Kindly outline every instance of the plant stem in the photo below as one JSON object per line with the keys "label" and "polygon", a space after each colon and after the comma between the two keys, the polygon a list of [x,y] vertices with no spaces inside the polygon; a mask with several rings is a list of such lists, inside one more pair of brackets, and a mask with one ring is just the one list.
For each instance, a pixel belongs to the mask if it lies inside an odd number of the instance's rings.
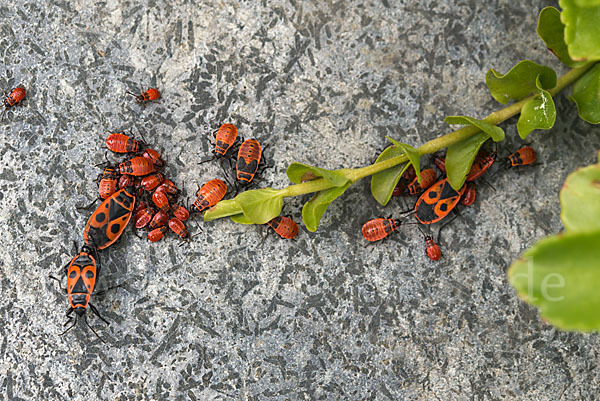
{"label": "plant stem", "polygon": [[[434,153],[441,149],[448,147],[471,137],[481,131],[476,126],[465,126],[464,127],[429,141],[424,144],[417,149],[421,155]],[[357,169],[352,171],[352,178],[355,182],[360,179],[399,164],[408,160],[407,156],[401,155],[372,165]],[[495,125],[517,114],[526,102],[533,98],[533,95],[498,111],[493,113],[482,120],[489,122]]]}
{"label": "plant stem", "polygon": [[[465,126],[459,129],[428,141],[417,149],[421,155],[434,153],[471,137],[480,131],[476,126]],[[336,171],[342,172],[353,182],[408,161],[407,155],[400,155],[365,167],[354,169],[341,169]],[[314,180],[289,186],[279,191],[283,197],[296,196],[325,190],[335,186],[323,178]],[[535,96],[535,94],[490,114],[482,120],[494,126],[520,113],[524,105]],[[548,91],[553,96],[574,82],[592,67],[595,63],[591,62],[581,67],[570,70],[558,79],[555,87]],[[218,208],[210,213],[210,220],[234,214],[230,209],[226,215],[220,215]]]}
{"label": "plant stem", "polygon": [[313,180],[302,183],[289,186],[283,189],[282,193],[284,197],[295,196],[316,192],[327,189],[334,186],[325,179],[320,178],[320,179]]}
{"label": "plant stem", "polygon": [[574,82],[584,74],[592,67],[595,65],[595,62],[591,62],[581,67],[575,68],[570,70],[558,79],[555,87],[549,90],[550,94],[553,96]]}
{"label": "plant stem", "polygon": [[[465,126],[464,127],[429,141],[424,144],[417,149],[422,155],[434,153],[441,149],[446,148],[472,136],[480,131],[476,126]],[[352,179],[355,181],[399,164],[408,160],[407,156],[401,155],[372,165],[357,169],[352,170]],[[493,113],[484,118],[483,121],[496,125],[518,114],[526,103],[537,95],[532,95]],[[591,68],[594,63],[588,63],[582,67],[569,70],[569,71],[558,79],[556,86],[549,91],[552,96],[559,92],[566,87],[575,81]]]}

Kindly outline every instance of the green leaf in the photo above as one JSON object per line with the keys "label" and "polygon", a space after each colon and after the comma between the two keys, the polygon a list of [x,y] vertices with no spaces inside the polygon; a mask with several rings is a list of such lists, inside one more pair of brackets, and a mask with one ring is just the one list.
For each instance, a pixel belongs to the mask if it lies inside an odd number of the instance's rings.
{"label": "green leaf", "polygon": [[242,213],[236,215],[230,216],[230,219],[236,223],[243,224],[254,224],[251,220]]}
{"label": "green leaf", "polygon": [[235,215],[242,213],[242,209],[238,203],[233,199],[229,199],[227,200],[223,200],[217,203],[215,206],[204,212],[203,219],[204,217],[204,221],[211,221],[220,218]]}
{"label": "green leaf", "polygon": [[[524,139],[535,129],[543,129],[547,130],[553,127],[556,117],[556,111],[552,96],[539,85],[538,88],[540,90],[539,94],[525,104],[521,110],[521,114],[517,123],[517,129],[521,138]],[[539,84],[539,78],[536,82]]]}
{"label": "green leaf", "polygon": [[345,191],[352,183],[350,182],[342,187],[336,187],[321,191],[314,195],[303,207],[302,214],[303,221],[307,229],[312,232],[315,232],[323,215],[331,202],[344,193]]}
{"label": "green leaf", "polygon": [[528,302],[540,308],[542,318],[562,329],[587,331],[600,330],[600,290],[600,259],[598,255],[598,245],[600,241],[600,232],[570,233],[553,236],[543,239],[523,254],[508,270],[508,279],[517,291],[519,296]]}
{"label": "green leaf", "polygon": [[600,64],[598,64],[593,67],[574,83],[572,89],[572,93],[569,98],[576,103],[580,118],[592,124],[600,124]]}
{"label": "green leaf", "polygon": [[509,72],[503,75],[498,73],[494,69],[490,69],[486,75],[486,83],[493,97],[500,103],[505,104],[512,100],[519,100],[526,97],[530,94],[537,91],[536,79],[539,75],[542,89],[550,89],[556,87],[557,77],[553,69],[540,65],[528,60],[524,60],[515,65]]}
{"label": "green leaf", "polygon": [[450,184],[457,192],[464,185],[466,177],[481,146],[489,139],[489,135],[483,132],[480,132],[462,141],[450,146],[447,151],[445,164],[446,172]]}
{"label": "green leaf", "polygon": [[421,155],[419,151],[413,147],[409,145],[401,143],[389,137],[385,137],[389,140],[397,147],[403,150],[406,154],[410,162],[413,166],[419,183],[421,182],[420,171],[420,161]]}
{"label": "green leaf", "polygon": [[456,124],[467,125],[471,125],[475,126],[487,134],[496,142],[501,141],[505,139],[505,133],[501,128],[494,125],[488,123],[482,120],[478,120],[470,117],[462,116],[448,116],[443,120],[447,123],[452,125]]}
{"label": "green leaf", "polygon": [[600,35],[600,6],[598,0],[591,1],[575,0],[558,0],[563,11],[561,13],[561,20],[565,26],[565,39],[570,57],[575,60],[591,61],[600,59],[600,42],[598,39]]}
{"label": "green leaf", "polygon": [[264,224],[280,214],[283,204],[281,190],[277,190],[270,188],[266,188],[262,189],[245,191],[236,196],[235,200],[241,208],[246,218],[254,224]]}
{"label": "green leaf", "polygon": [[[371,193],[378,203],[384,206],[388,203],[391,198],[394,189],[403,173],[411,163],[407,163],[403,165],[398,165],[388,169],[373,174],[371,178]],[[405,154],[403,150],[394,146],[390,146],[383,151],[376,160],[376,163]]]}
{"label": "green leaf", "polygon": [[600,0],[575,0],[575,4],[580,7],[591,7],[600,6]]}
{"label": "green leaf", "polygon": [[[569,231],[587,232],[592,231],[600,231],[600,163],[579,169],[569,175],[564,183],[560,193],[561,213],[561,218],[565,227]],[[595,245],[597,250],[600,243]]]}
{"label": "green leaf", "polygon": [[291,181],[297,184],[307,181],[322,177],[334,186],[342,186],[351,180],[342,173],[343,172],[324,169],[307,165],[302,163],[293,162],[287,169],[286,173]]}
{"label": "green leaf", "polygon": [[553,54],[557,56],[562,63],[572,68],[579,68],[587,62],[575,61],[569,56],[567,46],[564,40],[564,26],[560,18],[560,11],[554,7],[546,7],[540,11],[538,20],[537,33],[544,42],[546,46]]}

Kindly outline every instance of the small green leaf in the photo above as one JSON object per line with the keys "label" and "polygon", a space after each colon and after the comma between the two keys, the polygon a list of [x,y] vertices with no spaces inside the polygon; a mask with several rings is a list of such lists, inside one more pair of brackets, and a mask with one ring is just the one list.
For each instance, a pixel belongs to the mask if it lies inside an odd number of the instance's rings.
{"label": "small green leaf", "polygon": [[557,77],[555,71],[548,67],[540,65],[528,60],[524,60],[515,65],[509,72],[503,75],[498,73],[493,69],[490,69],[486,75],[486,83],[493,97],[500,103],[505,104],[512,100],[519,100],[526,97],[532,93],[537,92],[536,79],[539,75],[542,89],[550,89],[556,87]]}
{"label": "small green leaf", "polygon": [[[569,175],[564,183],[560,193],[561,213],[561,218],[565,227],[569,231],[587,232],[592,231],[600,231],[600,164],[597,164],[579,169]],[[595,246],[597,250],[600,243]]]}
{"label": "small green leaf", "polygon": [[413,166],[419,183],[421,182],[420,171],[420,159],[421,155],[419,151],[413,147],[409,145],[401,143],[389,137],[385,137],[389,140],[397,147],[403,150],[407,156],[410,162]]}
{"label": "small green leaf", "polygon": [[594,66],[573,84],[572,90],[572,94],[569,98],[576,103],[580,118],[592,124],[600,124],[600,63]]}
{"label": "small green leaf", "polygon": [[483,132],[480,132],[462,141],[450,146],[447,151],[445,163],[446,173],[450,184],[457,192],[464,185],[467,175],[470,170],[474,160],[479,151],[480,147],[489,139],[489,135]]}
{"label": "small green leaf", "polygon": [[333,185],[338,186],[342,186],[351,180],[342,173],[343,172],[324,169],[307,165],[302,163],[293,162],[287,169],[286,173],[291,181],[297,184],[307,181],[322,177]]}
{"label": "small green leaf", "polygon": [[251,220],[242,213],[236,215],[230,216],[230,219],[236,223],[243,224],[254,224]]}
{"label": "small green leaf", "polygon": [[[524,139],[535,129],[543,129],[547,130],[553,127],[556,117],[556,111],[552,96],[546,91],[541,89],[541,85],[538,86],[539,94],[525,104],[522,109],[520,117],[517,123],[517,129],[521,138]],[[539,85],[539,79],[537,81]]]}
{"label": "small green leaf", "polygon": [[312,232],[315,232],[323,215],[331,202],[344,193],[345,191],[352,183],[349,182],[342,187],[336,187],[321,191],[314,195],[303,207],[302,214],[303,221],[307,229]]}
{"label": "small green leaf", "polygon": [[[371,193],[378,203],[384,206],[388,203],[391,198],[394,189],[403,173],[411,163],[407,163],[403,165],[398,165],[388,169],[373,174],[371,178]],[[403,155],[404,152],[401,148],[390,146],[383,151],[376,160],[376,163],[395,157]]]}
{"label": "small green leaf", "polygon": [[471,125],[475,126],[487,134],[496,142],[501,141],[505,139],[505,133],[501,128],[494,125],[488,123],[482,120],[478,120],[470,117],[462,116],[448,116],[443,120],[447,123],[452,125],[456,124],[465,125]]}
{"label": "small green leaf", "polygon": [[216,219],[239,214],[242,213],[242,209],[238,203],[233,199],[229,199],[227,200],[223,200],[217,203],[215,206],[204,212],[203,219],[204,217],[204,221],[211,221]]}
{"label": "small green leaf", "polygon": [[540,11],[538,22],[537,32],[540,37],[545,43],[547,48],[553,52],[553,54],[557,56],[562,63],[572,68],[577,68],[587,63],[585,62],[572,60],[568,53],[568,49],[564,39],[564,26],[560,18],[560,11],[554,7],[546,7]]}
{"label": "small green leaf", "polygon": [[254,224],[264,224],[280,214],[283,204],[281,191],[270,188],[266,188],[262,189],[245,191],[236,196],[235,201],[238,203],[242,210],[244,215]]}
{"label": "small green leaf", "polygon": [[540,308],[542,318],[562,329],[587,331],[600,330],[600,315],[598,311],[600,307],[600,259],[598,255],[598,245],[600,241],[600,231],[585,233],[571,233],[555,235],[541,240],[523,254],[508,270],[508,279],[522,299]]}
{"label": "small green leaf", "polygon": [[559,4],[562,9],[561,16],[561,20],[565,26],[565,41],[568,47],[569,56],[575,60],[591,61],[600,59],[600,42],[598,39],[600,35],[600,5],[597,0],[591,1],[577,0],[559,0]]}

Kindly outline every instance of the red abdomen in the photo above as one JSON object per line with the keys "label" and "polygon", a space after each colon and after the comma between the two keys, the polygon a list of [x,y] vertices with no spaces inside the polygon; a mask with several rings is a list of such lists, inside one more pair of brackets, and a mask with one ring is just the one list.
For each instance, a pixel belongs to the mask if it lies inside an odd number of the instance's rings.
{"label": "red abdomen", "polygon": [[363,225],[361,230],[363,236],[366,240],[371,242],[380,240],[388,236],[392,232],[397,229],[400,224],[399,220],[392,219],[376,218],[378,219],[373,219],[367,222]]}
{"label": "red abdomen", "polygon": [[169,228],[167,225],[160,227],[148,232],[148,237],[149,241],[154,242],[156,242],[162,239]]}
{"label": "red abdomen", "polygon": [[157,89],[153,88],[152,88],[141,94],[143,101],[151,101],[156,100],[160,98],[160,93]]}
{"label": "red abdomen", "polygon": [[181,238],[184,239],[188,238],[189,234],[183,222],[177,218],[172,218],[168,221],[168,225],[171,230]]}
{"label": "red abdomen", "polygon": [[519,166],[527,165],[533,163],[537,160],[537,155],[534,149],[528,146],[525,146],[509,156],[509,160],[512,167]]}
{"label": "red abdomen", "polygon": [[435,261],[439,260],[441,257],[441,251],[439,247],[433,240],[430,236],[425,238],[426,242],[426,252],[429,258]]}
{"label": "red abdomen", "polygon": [[267,223],[273,230],[283,238],[292,239],[296,237],[298,233],[299,229],[297,223],[290,218],[285,216],[278,216],[271,220]]}
{"label": "red abdomen", "polygon": [[251,182],[258,168],[262,154],[262,149],[260,143],[255,139],[248,139],[242,143],[238,153],[238,157],[236,165],[236,174],[239,181]]}
{"label": "red abdomen", "polygon": [[4,101],[4,104],[6,108],[11,107],[15,105],[24,99],[26,95],[26,91],[23,87],[18,87],[14,89],[11,92]]}
{"label": "red abdomen", "polygon": [[213,206],[221,200],[225,195],[227,191],[227,187],[224,182],[218,179],[213,179],[205,184],[201,187],[197,194],[197,198],[194,202],[194,206],[201,212],[206,209]]}
{"label": "red abdomen", "polygon": [[118,133],[112,133],[107,137],[106,142],[107,148],[112,151],[118,153],[124,153],[137,152],[139,149],[139,142],[136,140],[124,134]]}
{"label": "red abdomen", "polygon": [[150,159],[140,156],[131,159],[123,163],[119,164],[119,169],[121,174],[126,174],[136,176],[143,176],[155,172],[156,168]]}
{"label": "red abdomen", "polygon": [[432,169],[428,169],[421,171],[421,183],[419,183],[416,176],[408,187],[409,192],[411,195],[415,195],[428,188],[436,182],[437,176],[436,172]]}
{"label": "red abdomen", "polygon": [[461,199],[461,203],[466,206],[469,206],[473,204],[476,198],[476,192],[475,187],[473,183],[469,183],[471,184],[468,184],[466,189]]}
{"label": "red abdomen", "polygon": [[218,130],[216,134],[216,140],[214,152],[218,155],[224,156],[225,154],[234,143],[237,138],[237,129],[234,125],[230,124],[223,124]]}
{"label": "red abdomen", "polygon": [[104,172],[100,181],[99,186],[99,195],[102,199],[106,199],[114,194],[116,190],[117,184],[117,175],[114,169],[110,168],[106,168]]}

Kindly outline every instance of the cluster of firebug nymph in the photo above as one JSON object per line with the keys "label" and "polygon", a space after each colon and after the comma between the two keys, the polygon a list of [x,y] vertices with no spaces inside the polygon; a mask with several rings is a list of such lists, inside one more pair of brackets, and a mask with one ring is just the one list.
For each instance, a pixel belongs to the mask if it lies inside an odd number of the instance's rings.
{"label": "cluster of firebug nymph", "polygon": [[[237,128],[232,124],[226,123],[214,132],[215,138],[215,143],[213,151],[213,156],[200,162],[200,164],[215,160],[226,160],[232,164],[232,155],[237,154],[235,162],[235,176],[231,177],[235,187],[235,194],[239,191],[240,187],[248,187],[253,183],[256,176],[263,170],[268,167],[264,162],[263,146],[254,138],[244,140],[238,136]],[[226,196],[228,192],[227,184],[222,180],[214,178],[198,189],[194,203],[197,212],[201,212],[213,206]],[[294,239],[298,233],[298,226],[291,218],[284,216],[278,216],[265,223],[284,239]]]}
{"label": "cluster of firebug nymph", "polygon": [[[362,234],[365,239],[372,242],[381,240],[385,238],[402,224],[416,224],[423,235],[426,245],[426,255],[433,260],[439,260],[442,255],[439,245],[435,242],[432,236],[425,233],[420,225],[431,225],[442,221],[453,211],[454,217],[442,224],[438,231],[437,243],[439,241],[441,230],[458,215],[457,205],[471,206],[475,201],[476,197],[475,180],[480,179],[494,164],[497,158],[497,151],[489,154],[482,150],[476,157],[462,187],[457,191],[453,189],[445,176],[445,158],[441,156],[434,157],[434,164],[441,171],[442,176],[439,180],[436,171],[430,168],[421,171],[421,182],[418,182],[413,166],[409,166],[402,174],[393,192],[394,197],[405,194],[418,197],[413,208],[408,211],[416,219],[416,223],[406,223],[402,220],[389,218],[376,218],[365,223],[362,228]],[[505,159],[505,168],[521,166],[533,164],[537,159],[536,151],[529,146],[524,146]]]}
{"label": "cluster of firebug nymph", "polygon": [[[67,278],[66,291],[70,306],[66,313],[67,319],[65,333],[75,326],[78,318],[83,318],[86,324],[100,340],[104,341],[88,323],[85,313],[89,307],[95,315],[108,324],[90,301],[96,287],[101,270],[100,256],[99,251],[108,248],[118,240],[135,214],[136,226],[142,209],[148,209],[149,191],[154,191],[153,197],[158,191],[161,204],[156,206],[165,214],[156,223],[161,228],[168,227],[183,239],[189,237],[182,221],[190,215],[185,208],[175,203],[179,189],[159,171],[165,164],[157,151],[151,148],[145,143],[123,133],[111,133],[106,140],[107,148],[117,154],[131,155],[127,160],[107,165],[97,179],[98,189],[98,199],[85,209],[90,209],[99,198],[102,202],[88,218],[83,233],[83,248],[60,270]],[[17,87],[4,101],[5,109],[14,106],[25,97],[25,90]],[[136,97],[137,101],[143,103],[159,99],[161,94],[155,89],[151,89]],[[149,222],[154,220],[155,213],[147,212]],[[50,274],[51,279],[60,280]],[[155,238],[149,234],[148,238]]]}
{"label": "cluster of firebug nymph", "polygon": [[110,170],[111,182],[118,182],[117,188],[129,185],[135,188],[139,200],[133,212],[134,218],[134,228],[138,230],[148,229],[147,239],[152,242],[156,242],[162,239],[170,230],[184,240],[189,240],[190,236],[184,222],[188,219],[189,215],[187,208],[177,203],[181,190],[160,171],[164,168],[166,164],[157,151],[149,146],[144,142],[136,140],[132,136],[121,133],[111,133],[106,140],[106,145],[108,149],[116,153],[131,154],[132,157],[118,164],[118,171],[111,167],[104,170]]}

